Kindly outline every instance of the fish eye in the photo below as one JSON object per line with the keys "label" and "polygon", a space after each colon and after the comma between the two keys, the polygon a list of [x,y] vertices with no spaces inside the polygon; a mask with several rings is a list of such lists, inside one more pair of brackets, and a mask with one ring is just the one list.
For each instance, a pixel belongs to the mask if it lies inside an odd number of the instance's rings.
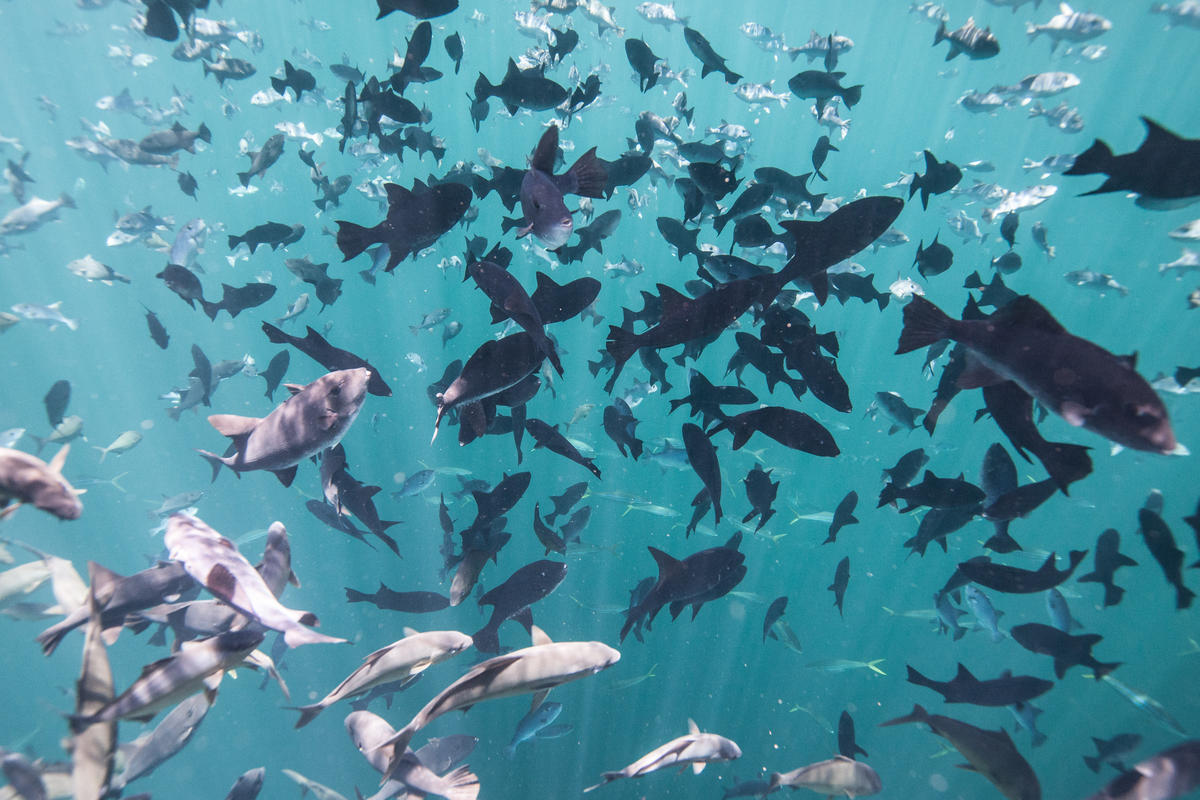
{"label": "fish eye", "polygon": [[340,396],[341,388],[340,384],[334,386],[329,393],[333,396]]}

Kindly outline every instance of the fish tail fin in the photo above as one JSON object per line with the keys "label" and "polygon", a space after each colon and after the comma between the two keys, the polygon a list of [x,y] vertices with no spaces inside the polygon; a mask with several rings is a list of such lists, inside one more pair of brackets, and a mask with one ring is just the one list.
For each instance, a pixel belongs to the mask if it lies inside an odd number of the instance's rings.
{"label": "fish tail fin", "polygon": [[1177,592],[1177,609],[1186,609],[1190,607],[1193,601],[1196,596],[1194,592],[1188,589],[1180,583]]}
{"label": "fish tail fin", "polygon": [[245,241],[243,237],[234,235],[228,235],[228,246],[231,251],[235,249],[241,243]]}
{"label": "fish tail fin", "polygon": [[622,773],[618,772],[606,772],[602,774],[602,779],[600,783],[588,787],[583,790],[586,793],[598,788],[612,781],[622,777]]}
{"label": "fish tail fin", "polygon": [[916,722],[927,722],[929,719],[929,714],[921,705],[915,704],[911,713],[880,724],[881,727]]}
{"label": "fish tail fin", "polygon": [[1083,759],[1086,765],[1092,772],[1096,773],[1100,772],[1101,764],[1099,757],[1094,757],[1084,756]]}
{"label": "fish tail fin", "polygon": [[722,233],[724,228],[730,220],[731,218],[728,212],[726,213],[716,215],[713,220],[714,227],[719,236]]}
{"label": "fish tail fin", "polygon": [[577,187],[574,194],[592,198],[602,198],[608,181],[607,171],[596,155],[596,150],[594,146],[577,159],[568,171],[573,175]]}
{"label": "fish tail fin", "polygon": [[253,174],[252,172],[239,172],[237,174],[240,182],[243,187],[247,187],[251,178]]}
{"label": "fish tail fin", "polygon": [[616,326],[610,326],[610,330],[606,345],[607,352],[613,357],[615,363],[612,376],[606,385],[606,391],[611,392],[616,379],[624,365],[636,352],[639,348],[638,336],[630,330]]}
{"label": "fish tail fin", "polygon": [[1032,22],[1026,22],[1026,33],[1030,41],[1032,41],[1036,38],[1040,31],[1038,27]]}
{"label": "fish tail fin", "polygon": [[372,600],[373,596],[351,588],[345,587],[347,602],[363,602]]}
{"label": "fish tail fin", "polygon": [[472,635],[475,648],[482,652],[489,653],[499,653],[500,647],[498,636],[497,628],[490,622]]}
{"label": "fish tail fin", "polygon": [[946,26],[944,21],[940,21],[937,31],[935,33],[935,37],[933,45],[936,46],[948,38]]}
{"label": "fish tail fin", "polygon": [[201,305],[205,313],[210,319],[215,321],[215,318],[223,306],[220,302],[216,303],[204,300],[203,298],[200,298]]}
{"label": "fish tail fin", "polygon": [[1106,675],[1110,673],[1120,666],[1121,666],[1121,662],[1104,663],[1100,662],[1093,669],[1093,673],[1096,680],[1100,680]]}
{"label": "fish tail fin", "polygon": [[1037,454],[1051,478],[1066,495],[1070,483],[1084,477],[1092,472],[1092,462],[1088,453],[1089,448],[1085,446],[1060,443],[1053,443]]}
{"label": "fish tail fin", "polygon": [[894,482],[890,482],[884,486],[880,494],[879,501],[877,507],[881,507],[887,504],[893,504],[898,500],[900,490]]}
{"label": "fish tail fin", "polygon": [[212,481],[215,481],[220,471],[221,466],[228,466],[224,458],[208,451],[199,450],[197,451],[212,467]]}
{"label": "fish tail fin", "polygon": [[64,192],[60,196],[60,205],[71,209],[78,208],[72,197]]}
{"label": "fish tail fin", "polygon": [[1082,153],[1076,156],[1072,166],[1062,174],[1067,175],[1083,175],[1101,173],[1106,173],[1111,166],[1114,158],[1112,151],[1106,143],[1097,138],[1092,145]]}
{"label": "fish tail fin", "polygon": [[468,765],[463,765],[443,776],[441,780],[443,787],[439,793],[448,800],[476,800],[480,790],[480,783],[477,776],[471,772]]}
{"label": "fish tail fin", "polygon": [[211,131],[203,121],[197,130],[197,138],[198,138],[207,143],[211,143]]}
{"label": "fish tail fin", "polygon": [[344,261],[348,261],[364,252],[368,246],[376,241],[371,237],[371,229],[346,221],[337,221],[338,229],[336,237],[337,244],[344,256]]}
{"label": "fish tail fin", "polygon": [[296,729],[302,728],[314,719],[324,710],[324,706],[319,703],[309,705],[300,707],[296,707],[292,709],[300,712],[300,716],[295,725]]}
{"label": "fish tail fin", "polygon": [[494,95],[495,89],[483,73],[480,73],[475,84],[474,90],[475,94],[475,103],[487,99]]}
{"label": "fish tail fin", "polygon": [[913,296],[903,313],[903,327],[895,354],[904,354],[948,338],[953,329],[954,320],[932,303],[919,296]]}
{"label": "fish tail fin", "polygon": [[102,464],[104,461],[108,451],[105,447],[97,446],[93,446],[93,448],[98,450],[102,453],[98,462]]}
{"label": "fish tail fin", "polygon": [[847,106],[852,107],[858,103],[861,99],[863,85],[854,85],[856,86],[847,87],[842,90],[842,97]]}

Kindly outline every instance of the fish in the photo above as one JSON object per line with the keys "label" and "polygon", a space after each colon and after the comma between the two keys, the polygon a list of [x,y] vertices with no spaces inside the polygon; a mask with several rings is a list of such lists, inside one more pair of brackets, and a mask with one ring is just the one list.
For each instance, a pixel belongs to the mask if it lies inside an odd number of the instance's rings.
{"label": "fish", "polygon": [[1014,676],[1006,671],[997,679],[978,680],[960,661],[957,674],[951,681],[941,682],[928,679],[910,665],[908,669],[908,682],[931,689],[943,695],[946,703],[967,703],[984,706],[1005,706],[1032,700],[1054,687],[1054,682],[1030,676]]}
{"label": "fish", "polygon": [[265,777],[265,767],[258,767],[246,771],[236,779],[225,800],[256,800],[262,788]]}
{"label": "fish", "polygon": [[1071,550],[1069,556],[1069,562],[1066,570],[1058,570],[1055,565],[1056,555],[1052,552],[1035,572],[992,562],[988,556],[977,556],[959,564],[957,574],[967,581],[971,581],[987,588],[1006,593],[1037,593],[1057,587],[1066,581],[1086,556],[1087,551]]}
{"label": "fish", "polygon": [[201,305],[206,315],[213,321],[222,309],[227,311],[232,318],[236,318],[242,311],[260,306],[269,301],[278,289],[272,284],[255,282],[239,287],[234,287],[222,282],[222,299],[217,302],[210,302],[200,298]]}
{"label": "fish", "polygon": [[840,754],[846,758],[853,759],[860,753],[865,757],[869,757],[868,753],[859,746],[856,741],[854,721],[848,711],[843,710],[839,718],[837,732],[838,749]]}
{"label": "fish", "polygon": [[140,737],[130,750],[126,752],[123,770],[112,777],[110,787],[113,792],[122,792],[132,781],[146,776],[182,750],[191,739],[205,718],[212,705],[212,698],[202,693],[187,698],[180,703],[149,733]]}
{"label": "fish", "polygon": [[1038,623],[1026,623],[1013,627],[1010,632],[1014,640],[1031,652],[1048,655],[1054,657],[1054,667],[1056,676],[1061,679],[1069,668],[1076,665],[1087,666],[1093,670],[1093,675],[1097,681],[1121,665],[1119,663],[1100,663],[1091,655],[1091,648],[1103,638],[1096,634],[1073,636],[1063,632],[1054,627]]}
{"label": "fish", "polygon": [[840,451],[830,432],[808,414],[791,409],[774,406],[769,406],[746,412],[724,419],[708,431],[709,436],[724,430],[729,430],[734,434],[733,449],[737,450],[746,444],[754,433],[762,433],[787,447],[824,457],[836,457]]}
{"label": "fish", "polygon": [[192,271],[185,267],[177,265],[169,265],[155,276],[164,281],[168,289],[175,293],[191,307],[195,309],[195,301],[199,300],[203,303],[203,290],[199,278]]}
{"label": "fish", "polygon": [[702,482],[709,501],[713,506],[715,522],[719,523],[722,516],[720,501],[721,487],[721,476],[716,450],[702,429],[691,423],[684,423],[682,430],[682,435],[689,462]]}
{"label": "fish", "polygon": [[788,85],[791,92],[799,98],[815,100],[818,115],[824,112],[826,106],[833,97],[841,97],[847,107],[854,107],[861,99],[863,85],[843,86],[841,81],[845,76],[844,72],[828,72],[817,70],[806,70],[798,73],[788,80]]}
{"label": "fish", "polygon": [[379,11],[377,21],[396,11],[401,11],[419,19],[430,19],[445,15],[458,8],[458,0],[377,0]]}
{"label": "fish", "polygon": [[57,301],[48,305],[43,306],[34,304],[20,303],[11,306],[11,310],[25,319],[45,323],[52,332],[61,324],[71,331],[77,330],[79,325],[78,320],[66,317],[61,311],[61,301]]}
{"label": "fish", "polygon": [[563,708],[562,704],[550,701],[543,703],[528,713],[520,720],[508,745],[505,746],[505,753],[510,759],[514,757],[517,747],[522,743],[537,738],[552,738],[569,733],[573,726],[561,724],[557,725],[553,724],[560,714]]}
{"label": "fish", "polygon": [[838,608],[840,616],[843,613],[843,604],[845,593],[850,576],[849,563],[849,556],[842,559],[837,565],[833,582],[827,589],[835,594],[834,605]]}
{"label": "fish", "polygon": [[914,722],[927,724],[933,733],[945,739],[967,759],[971,768],[989,781],[1009,800],[1040,800],[1042,794],[1040,784],[1034,771],[1017,749],[1005,730],[989,731],[945,716],[930,714],[918,703],[910,714],[884,722],[881,727]]}
{"label": "fish", "polygon": [[963,26],[953,31],[948,31],[944,20],[940,22],[933,44],[935,47],[943,41],[950,41],[950,46],[945,59],[948,62],[960,54],[966,54],[970,59],[975,60],[991,58],[999,54],[1000,48],[997,39],[991,32],[990,27],[979,29],[971,16]]}
{"label": "fish", "polygon": [[[542,702],[547,692],[557,686],[595,674],[620,661],[620,653],[607,645],[594,641],[576,641],[554,642],[536,625],[532,627],[532,645],[479,663],[436,695],[410,721],[383,744],[393,746],[394,753],[402,753],[415,733],[443,714],[488,700],[528,693],[535,694],[534,708]],[[398,766],[393,756],[392,767]]]}
{"label": "fish", "polygon": [[58,220],[58,211],[62,208],[77,208],[73,199],[64,192],[57,200],[46,200],[35,196],[26,202],[11,210],[0,219],[0,236],[5,236],[35,231],[48,222]]}
{"label": "fish", "polygon": [[1200,139],[1185,139],[1143,115],[1141,119],[1146,128],[1146,135],[1139,147],[1130,153],[1115,155],[1103,140],[1096,139],[1090,148],[1076,156],[1073,165],[1062,173],[1069,176],[1104,174],[1107,178],[1098,188],[1085,192],[1083,196],[1119,191],[1133,192],[1139,195],[1137,205],[1150,208],[1174,208],[1200,195]]}
{"label": "fish", "polygon": [[120,455],[134,447],[142,441],[142,435],[136,431],[124,431],[112,443],[106,447],[93,446],[93,449],[98,449],[101,453],[100,463],[102,463],[109,452]]}
{"label": "fish", "polygon": [[1187,733],[1174,717],[1156,700],[1144,693],[1127,686],[1110,673],[1102,675],[1100,679],[1131,704],[1145,713],[1165,730],[1181,738],[1186,738]]}
{"label": "fish", "polygon": [[447,54],[455,64],[455,74],[459,73],[464,52],[462,39],[458,31],[446,36],[443,42],[445,50]]}
{"label": "fish", "polygon": [[1116,585],[1113,580],[1117,570],[1122,567],[1139,565],[1135,560],[1119,552],[1120,538],[1118,531],[1110,528],[1099,534],[1094,551],[1094,567],[1093,571],[1078,578],[1078,582],[1092,582],[1101,583],[1104,588],[1103,608],[1118,604],[1124,596],[1125,589]]}
{"label": "fish", "polygon": [[705,549],[692,554],[681,561],[658,549],[651,547],[647,548],[660,570],[657,579],[651,579],[645,594],[634,593],[618,638],[622,641],[636,626],[638,639],[643,625],[648,629],[654,618],[664,606],[669,606],[673,620],[688,604],[693,607],[693,619],[704,603],[722,597],[734,588],[746,574],[745,557],[738,549],[742,536],[739,530],[724,545]]}
{"label": "fish", "polygon": [[747,497],[751,504],[751,510],[743,517],[742,522],[747,523],[755,516],[759,517],[755,532],[759,531],[775,514],[772,504],[776,498],[780,484],[779,480],[772,483],[769,476],[773,470],[764,470],[761,464],[755,464],[754,468],[749,472],[743,482],[745,484]]}
{"label": "fish", "polygon": [[73,260],[66,265],[69,272],[90,281],[97,281],[110,286],[115,282],[131,283],[131,279],[127,276],[116,272],[109,266],[100,262],[89,254],[82,258]]}
{"label": "fish", "polygon": [[838,532],[845,526],[860,523],[853,513],[858,501],[858,494],[852,490],[841,500],[833,513],[826,540],[821,544],[835,543]]}
{"label": "fish", "polygon": [[371,371],[361,368],[331,372],[304,387],[289,385],[292,395],[266,417],[258,418],[226,414],[211,415],[208,422],[220,432],[233,440],[234,454],[225,457],[203,450],[198,451],[212,465],[214,481],[222,464],[237,472],[262,469],[274,472],[284,486],[290,486],[299,462],[337,444],[361,411]]}
{"label": "fish", "polygon": [[138,142],[138,146],[143,152],[160,155],[168,155],[179,150],[185,150],[190,153],[195,153],[195,140],[211,143],[211,130],[202,122],[196,131],[189,131],[180,123],[176,121],[169,130],[155,132],[147,135]]}
{"label": "fish", "polygon": [[284,95],[289,87],[293,90],[295,99],[298,103],[304,91],[313,91],[316,87],[315,77],[309,71],[295,67],[285,58],[284,63],[284,79],[271,77],[271,85],[278,94]]}
{"label": "fish", "polygon": [[405,637],[373,652],[364,658],[363,663],[317,703],[296,708],[301,713],[295,727],[304,727],[328,707],[341,700],[358,696],[381,684],[397,681],[410,681],[431,666],[451,658],[471,646],[473,638],[456,631],[433,631],[421,632],[407,628]]}
{"label": "fish", "polygon": [[251,159],[250,168],[245,172],[237,173],[242,186],[247,187],[251,179],[256,176],[260,177],[264,176],[267,169],[279,160],[284,150],[285,136],[281,133],[270,136],[259,151],[249,151],[245,154]]}
{"label": "fish", "polygon": [[1049,22],[1039,25],[1029,21],[1026,25],[1026,33],[1031,42],[1041,34],[1045,34],[1051,41],[1051,53],[1055,50],[1061,41],[1081,42],[1094,38],[1111,29],[1112,22],[1096,13],[1074,11],[1068,3],[1060,2],[1059,11]]}
{"label": "fish", "polygon": [[483,103],[492,97],[499,97],[511,115],[515,115],[520,108],[526,108],[532,111],[544,111],[555,107],[567,100],[568,94],[566,89],[544,75],[544,67],[535,67],[524,70],[520,69],[512,58],[509,58],[505,75],[499,84],[494,85],[480,72],[474,87],[474,103]]}
{"label": "fish", "polygon": [[531,418],[525,422],[525,430],[536,440],[535,448],[545,448],[583,466],[599,479],[602,471],[594,464],[593,459],[584,456],[579,451],[567,438],[554,427],[539,419]]}
{"label": "fish", "polygon": [[637,75],[640,91],[644,93],[657,84],[660,75],[656,68],[657,63],[662,58],[655,55],[643,39],[626,38],[625,47],[627,59]]}
{"label": "fish", "polygon": [[936,158],[928,149],[924,153],[926,171],[924,175],[914,174],[909,186],[909,195],[910,199],[920,190],[923,209],[928,209],[928,199],[931,194],[942,194],[948,192],[958,185],[962,177],[962,171],[958,166],[948,161],[938,162]]}
{"label": "fish", "polygon": [[1173,535],[1161,516],[1150,509],[1144,508],[1138,510],[1139,531],[1152,555],[1159,564],[1168,583],[1176,589],[1176,610],[1189,608],[1196,595],[1183,584],[1182,570],[1184,555],[1175,543]]}
{"label": "fish", "polygon": [[[334,346],[311,327],[306,327],[306,335],[302,338],[289,335],[269,323],[263,322],[261,328],[271,342],[278,344],[288,344],[296,348],[330,371],[336,371],[362,368],[369,372],[367,392],[376,396],[390,397],[392,393],[391,389],[383,380],[379,371],[364,359],[350,352]],[[286,370],[286,361],[280,374]]]}
{"label": "fish", "polygon": [[785,786],[792,789],[803,788],[827,795],[843,794],[848,797],[860,797],[873,795],[883,790],[880,777],[870,766],[843,755],[839,755],[831,759],[815,763],[784,773],[771,773],[769,786],[771,791]]}
{"label": "fish", "polygon": [[420,591],[411,591],[401,592],[391,589],[381,582],[379,588],[371,595],[346,587],[347,602],[369,602],[381,609],[410,613],[429,613],[449,607],[449,600],[444,596],[434,592]]}
{"label": "fish", "polygon": [[742,80],[742,75],[735,72],[728,67],[725,59],[716,53],[707,39],[700,33],[685,24],[684,31],[685,42],[692,53],[702,63],[701,76],[702,80],[714,71],[722,74],[727,84],[734,85]]}
{"label": "fish", "polygon": [[[989,385],[1011,379],[1043,405],[1078,427],[1083,427],[1133,449],[1169,454],[1181,452],[1161,399],[1130,364],[1089,341],[1069,334],[1041,304],[1024,294],[983,321],[955,321],[924,298],[914,298],[904,311],[905,324],[896,352],[905,353],[950,337],[966,348],[977,364],[971,385]],[[1077,379],[1069,388],[1052,379],[1058,369],[1070,369]],[[1022,354],[1043,353],[1045,357],[1022,356]]]}
{"label": "fish", "polygon": [[417,179],[410,190],[391,182],[384,184],[389,205],[386,219],[370,229],[348,221],[338,220],[337,244],[346,262],[360,254],[373,244],[385,244],[390,248],[385,271],[390,272],[404,259],[433,244],[463,218],[470,205],[471,189],[461,183],[447,182],[430,186]]}
{"label": "fish", "polygon": [[0,519],[7,518],[22,504],[28,503],[63,520],[79,520],[84,507],[77,497],[80,493],[61,474],[70,448],[69,444],[65,444],[48,463],[32,455],[10,448],[0,448]]}
{"label": "fish", "polygon": [[603,414],[603,427],[607,435],[613,440],[622,456],[630,455],[634,460],[639,460],[644,448],[644,442],[636,437],[636,427],[639,421],[634,417],[627,401],[618,397],[609,405],[605,407]]}
{"label": "fish", "polygon": [[211,74],[217,77],[219,84],[222,88],[226,80],[244,80],[256,74],[256,68],[249,62],[243,59],[222,56],[216,61],[203,60],[202,64],[204,77]]}
{"label": "fish", "polygon": [[601,782],[585,789],[585,793],[622,778],[636,778],[663,769],[681,765],[691,765],[694,774],[699,774],[708,763],[734,760],[741,757],[742,751],[734,741],[716,734],[701,733],[695,722],[688,719],[689,733],[656,748],[621,770],[604,772]]}
{"label": "fish", "polygon": [[[477,740],[473,737],[449,737],[462,740],[463,744],[450,743],[449,752],[443,755],[440,744],[428,744],[417,753],[407,749],[397,753],[395,759],[384,744],[395,732],[391,725],[380,717],[366,710],[355,710],[344,719],[345,728],[356,748],[376,770],[387,774],[378,791],[370,800],[382,800],[411,791],[422,796],[432,794],[452,800],[476,800],[480,789],[478,778],[466,765],[451,770],[452,765],[464,758],[472,751]],[[439,770],[447,774],[438,775]]]}

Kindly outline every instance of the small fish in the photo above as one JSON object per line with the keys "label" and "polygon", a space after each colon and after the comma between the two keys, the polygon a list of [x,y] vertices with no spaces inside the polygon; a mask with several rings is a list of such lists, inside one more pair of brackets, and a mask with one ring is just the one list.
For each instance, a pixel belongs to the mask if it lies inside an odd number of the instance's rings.
{"label": "small fish", "polygon": [[143,436],[139,432],[130,430],[124,432],[117,437],[111,444],[106,447],[92,446],[101,452],[100,462],[103,462],[108,453],[114,453],[120,455],[130,450],[142,441]]}

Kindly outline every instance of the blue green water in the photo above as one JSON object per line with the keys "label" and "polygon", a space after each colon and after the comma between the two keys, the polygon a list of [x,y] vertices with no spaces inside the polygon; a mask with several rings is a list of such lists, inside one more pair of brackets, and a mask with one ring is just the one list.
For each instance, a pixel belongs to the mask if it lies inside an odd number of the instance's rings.
{"label": "blue green water", "polygon": [[[283,520],[301,587],[287,589],[284,604],[316,612],[323,632],[353,640],[354,646],[309,646],[287,654],[285,676],[297,704],[321,698],[369,652],[401,637],[403,627],[477,629],[485,621],[474,601],[430,615],[406,615],[345,602],[344,588],[449,591],[442,579],[436,496],[460,488],[448,473],[423,497],[391,500],[399,476],[427,467],[460,469],[491,484],[518,469],[510,437],[489,437],[459,449],[452,427],[430,445],[434,413],[424,388],[496,332],[480,293],[438,262],[462,253],[463,228],[369,286],[321,231],[339,218],[373,226],[382,212],[354,188],[338,208],[321,215],[295,140],[248,196],[235,196],[241,138],[258,148],[285,121],[324,135],[315,157],[330,177],[350,172],[355,187],[380,175],[404,184],[480,158],[479,147],[520,169],[553,111],[508,116],[497,102],[476,134],[465,97],[481,71],[497,82],[507,62],[534,42],[516,32],[513,2],[469,4],[435,21],[431,65],[447,75],[405,94],[429,109],[448,150],[442,165],[409,152],[368,168],[336,150],[342,83],[326,69],[346,55],[367,74],[385,75],[393,46],[403,51],[413,20],[399,12],[377,23],[372,2],[229,2],[205,12],[262,35],[261,53],[233,41],[230,54],[254,62],[257,75],[223,87],[129,26],[137,6],[5,3],[1,133],[21,143],[0,145],[7,159],[28,150],[31,195],[71,194],[78,206],[34,233],[6,238],[13,250],[0,258],[0,306],[61,301],[77,332],[24,321],[0,335],[0,427],[47,434],[41,399],[54,381],[67,378],[88,440],[74,443],[65,474],[73,481],[122,474],[119,486],[91,486],[80,521],[65,523],[25,508],[0,532],[70,560],[84,576],[88,559],[129,575],[162,552],[149,511],[166,495],[205,488],[198,516],[233,540]],[[905,664],[947,680],[960,660],[982,679],[1006,670],[1052,678],[1050,659],[976,631],[956,643],[925,621],[887,612],[925,610],[958,562],[979,554],[992,526],[978,519],[921,558],[903,548],[918,520],[875,505],[882,472],[907,450],[924,445],[936,474],[977,477],[986,447],[1004,438],[989,420],[972,423],[978,392],[958,396],[934,433],[887,434],[887,423],[863,416],[876,391],[894,391],[925,409],[935,388],[918,355],[894,356],[901,307],[801,303],[819,330],[836,330],[854,410],[846,415],[745,374],[762,402],[805,409],[831,428],[843,453],[833,461],[787,450],[760,436],[736,454],[717,436],[728,519],[687,539],[683,527],[700,482],[694,474],[621,458],[599,424],[607,397],[587,369],[625,305],[639,308],[638,291],[694,279],[692,258],[680,263],[654,227],[655,216],[681,216],[679,194],[647,176],[635,187],[648,205],[634,212],[623,189],[595,209],[621,208],[624,220],[603,252],[552,272],[559,283],[586,273],[602,280],[600,327],[578,318],[555,327],[567,374],[530,403],[529,416],[566,424],[584,403],[596,406],[570,433],[595,449],[604,476],[593,492],[623,492],[678,511],[677,518],[652,516],[598,496],[563,586],[533,608],[535,621],[557,640],[598,639],[614,645],[631,588],[654,569],[647,544],[680,558],[728,539],[748,507],[741,481],[759,457],[781,484],[774,520],[743,544],[748,574],[734,594],[707,605],[695,621],[660,616],[642,644],[628,637],[615,668],[555,691],[571,735],[524,745],[510,762],[502,752],[529,701],[505,699],[440,719],[420,736],[467,732],[481,739],[470,761],[486,798],[566,798],[687,729],[687,718],[740,743],[743,759],[695,775],[666,773],[602,788],[607,797],[717,797],[731,782],[832,757],[838,714],[849,709],[887,797],[997,797],[996,791],[919,726],[875,727],[919,704],[982,727],[1014,729],[1008,710],[952,705],[904,680]],[[804,64],[757,48],[738,28],[755,20],[799,46],[813,29],[854,39],[838,67],[865,90],[825,167],[830,197],[902,192],[882,186],[918,168],[921,149],[960,164],[987,159],[996,171],[965,175],[1016,190],[1043,183],[1059,187],[1049,202],[1022,214],[1016,248],[1025,264],[1007,283],[1041,301],[1068,329],[1117,353],[1137,352],[1144,377],[1198,364],[1197,319],[1186,300],[1197,280],[1158,272],[1182,250],[1166,233],[1196,217],[1196,209],[1146,212],[1120,193],[1077,198],[1102,180],[1023,171],[1022,160],[1082,151],[1098,136],[1125,153],[1142,141],[1141,114],[1187,137],[1199,136],[1197,30],[1165,27],[1142,3],[1096,0],[1086,8],[1112,19],[1105,59],[1090,61],[1025,36],[1025,21],[1047,22],[1054,11],[947,0],[953,28],[972,14],[1000,39],[998,58],[943,62],[946,45],[931,49],[934,28],[900,2],[682,3],[677,6],[747,80],[784,86]],[[316,302],[289,330],[331,325],[328,338],[379,366],[395,395],[370,398],[344,442],[356,478],[381,487],[380,516],[396,520],[402,560],[326,529],[303,506],[321,493],[316,466],[304,463],[292,489],[259,472],[216,479],[193,450],[224,447],[206,413],[269,414],[261,379],[238,375],[221,385],[211,408],[170,420],[160,395],[185,384],[194,342],[214,361],[251,355],[261,370],[278,350],[259,330],[306,290],[282,263],[307,254],[344,280],[342,298],[318,315]],[[1011,527],[1026,551],[997,559],[1032,570],[1048,552],[1093,548],[1099,532],[1113,526],[1139,566],[1118,572],[1124,602],[1102,611],[1100,587],[1071,580],[1062,588],[1085,631],[1102,635],[1097,658],[1124,662],[1116,677],[1161,702],[1189,733],[1200,729],[1195,611],[1174,611],[1174,595],[1137,533],[1137,511],[1152,488],[1165,495],[1165,517],[1190,564],[1197,555],[1183,516],[1196,512],[1195,459],[1109,451],[1108,443],[1051,415],[1040,428],[1048,439],[1091,445],[1095,472]],[[266,798],[298,796],[280,769],[293,769],[350,797],[377,779],[343,732],[339,706],[299,732],[277,688],[244,671],[224,683],[217,703],[184,753],[129,789],[164,797],[220,797],[244,769],[267,766]],[[1086,797],[1116,773],[1091,774],[1079,757],[1094,754],[1090,738],[1141,733],[1140,759],[1178,740],[1076,667],[1037,703],[1046,744],[1033,749],[1025,731],[1012,734],[1049,797]],[[689,69],[696,138],[725,119],[752,130],[745,176],[760,165],[807,173],[819,129],[801,99],[752,110],[714,75],[703,80],[679,28],[652,25],[624,1],[614,11],[627,36],[642,36],[673,70]],[[48,623],[5,619],[0,745],[59,762],[82,636],[46,659],[32,638]],[[946,310],[963,306],[963,278],[1005,251],[995,223],[985,243],[959,241],[943,218],[961,207],[977,220],[985,205],[959,193],[907,205],[896,224],[911,243],[856,256],[880,287],[911,276]],[[603,97],[562,132],[569,160],[592,146],[617,159],[641,110],[670,116],[678,83],[639,95],[618,36],[602,37],[579,10],[566,22],[581,33],[580,47],[548,75],[569,87],[568,69],[600,70]],[[279,287],[268,305],[210,323],[154,279],[166,257],[141,243],[106,247],[114,216],[147,206],[174,221],[162,239],[196,216],[211,228],[200,262],[207,296],[262,277]],[[158,106],[184,95],[183,125],[208,124],[213,140],[179,162],[199,180],[198,201],[181,194],[171,169],[85,162],[63,142],[87,133],[79,117],[134,140],[159,127],[95,104],[123,89]],[[963,94],[1052,69],[1077,73],[1082,84],[1061,96],[1087,121],[1081,134],[1059,132],[1017,107],[975,116],[954,103]],[[531,532],[532,505],[589,476],[582,468],[529,446],[522,464],[534,481],[508,520],[513,539],[480,579],[488,589],[543,553]],[[299,243],[228,264],[225,237],[271,219],[308,228]],[[317,75],[315,98],[263,107],[250,102],[285,58]],[[434,668],[381,714],[398,727],[475,657],[469,654]],[[126,631],[109,651],[119,691],[166,650]],[[683,411],[667,417],[667,397],[654,392],[634,408],[642,439],[679,435]],[[924,281],[911,266],[915,244],[938,235],[956,251],[951,271]],[[804,654],[760,638],[767,603],[782,594]],[[1042,596],[990,595],[1004,627],[1047,620]],[[832,509],[851,488],[859,493],[858,524],[824,547],[826,525],[803,517]],[[1200,448],[1195,396],[1164,395],[1179,440]],[[132,279],[131,285],[87,283],[63,268],[88,253]],[[1130,290],[1127,297],[1072,287],[1062,275],[1080,268],[1109,273]],[[423,314],[447,306],[464,331],[443,348],[439,330],[411,334]],[[515,252],[512,270],[529,289],[546,262],[508,234],[499,240]],[[728,332],[694,365],[718,383],[735,343]],[[502,205],[491,195],[465,233],[497,241]],[[883,676],[861,669],[832,674],[805,665],[831,658],[882,661]],[[133,451],[100,461],[96,450],[131,428],[146,437]],[[843,556],[852,562],[843,616],[826,590]],[[166,352],[149,342],[142,304],[156,311],[172,337]],[[602,266],[624,254],[646,265],[641,276],[611,279]],[[294,351],[286,380],[307,384],[321,369]],[[1057,255],[1049,261],[1029,237],[1034,221],[1044,222]],[[465,46],[458,76],[440,42],[458,30]],[[500,630],[505,647],[525,647],[525,633],[511,621]],[[646,376],[635,358],[616,385],[621,393]],[[109,51],[123,45],[154,60],[137,68]],[[476,512],[468,499],[450,504],[459,531]],[[56,20],[88,28],[76,36],[49,36]],[[682,396],[687,371],[671,363],[672,397]],[[1045,478],[1039,464],[1020,464],[1022,482]],[[706,225],[699,240],[731,246]],[[122,722],[121,740],[134,738],[142,726]],[[242,548],[255,561],[263,539]]]}

